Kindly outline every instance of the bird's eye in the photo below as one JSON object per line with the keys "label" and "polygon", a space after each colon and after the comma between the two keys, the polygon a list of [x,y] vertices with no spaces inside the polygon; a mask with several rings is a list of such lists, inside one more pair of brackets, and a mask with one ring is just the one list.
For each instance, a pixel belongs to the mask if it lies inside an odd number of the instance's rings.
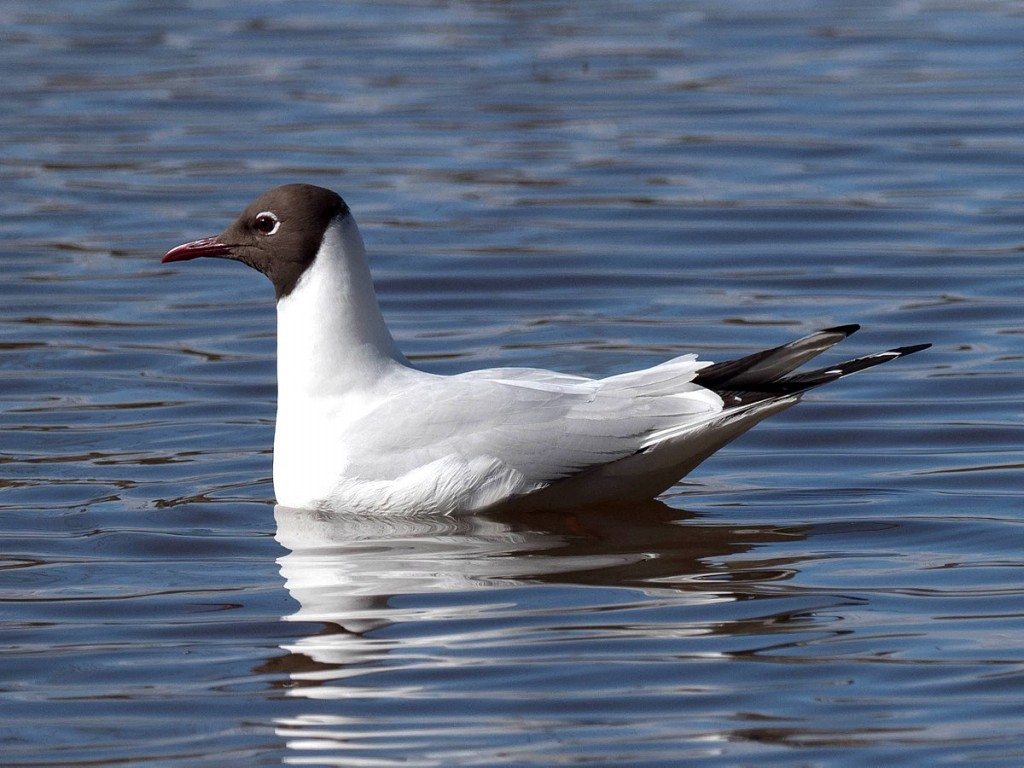
{"label": "bird's eye", "polygon": [[256,215],[254,222],[254,226],[257,232],[263,235],[272,235],[276,233],[280,226],[280,222],[277,216],[273,212],[265,211]]}

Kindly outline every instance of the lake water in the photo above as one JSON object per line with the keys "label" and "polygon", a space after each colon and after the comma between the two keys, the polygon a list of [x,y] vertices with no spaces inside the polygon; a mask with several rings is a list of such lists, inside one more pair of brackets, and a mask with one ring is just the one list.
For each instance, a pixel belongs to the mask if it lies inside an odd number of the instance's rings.
{"label": "lake water", "polygon": [[[615,2],[604,0],[349,2],[176,0],[7,0],[0,9],[0,207],[0,763],[4,766],[680,766],[1024,765],[1024,406],[1024,264],[1024,15],[1018,2]],[[616,511],[458,519],[373,519],[275,509],[270,478],[275,403],[273,294],[266,280],[233,262],[158,263],[169,246],[218,232],[260,191],[291,180],[320,183],[343,193],[363,228],[385,313],[404,350],[423,367],[445,373],[501,363],[607,376],[688,351],[723,360],[841,322],[865,324],[842,348],[850,355],[929,340],[932,350],[824,388],[729,446],[655,504]]]}

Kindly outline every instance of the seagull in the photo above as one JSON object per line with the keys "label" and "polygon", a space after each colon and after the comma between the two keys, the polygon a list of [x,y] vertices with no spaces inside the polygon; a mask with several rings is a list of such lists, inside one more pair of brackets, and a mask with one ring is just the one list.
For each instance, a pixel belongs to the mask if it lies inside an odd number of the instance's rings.
{"label": "seagull", "polygon": [[453,514],[508,507],[553,510],[642,502],[661,494],[723,446],[764,419],[791,406],[809,389],[927,348],[929,344],[900,347],[801,373],[793,371],[860,328],[853,323],[824,329],[783,345],[726,362],[710,363],[688,353],[644,369],[598,379],[534,368],[502,367],[442,376],[418,369],[403,356],[386,325],[375,294],[362,237],[348,205],[335,191],[307,184],[287,184],[260,195],[222,234],[179,245],[162,256],[163,263],[211,257],[240,261],[269,277],[276,295],[278,400],[273,460],[274,491],[279,504],[296,508],[379,514]]}

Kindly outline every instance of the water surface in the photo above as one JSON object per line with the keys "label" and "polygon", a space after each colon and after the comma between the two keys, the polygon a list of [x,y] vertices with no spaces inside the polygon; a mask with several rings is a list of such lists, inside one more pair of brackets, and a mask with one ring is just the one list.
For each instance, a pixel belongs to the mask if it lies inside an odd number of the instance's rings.
{"label": "water surface", "polygon": [[[520,2],[174,2],[95,0],[73,3],[10,1],[1,9],[0,199],[0,763],[6,766],[443,765],[1020,765],[1024,758],[1024,569],[1021,503],[1021,247],[1024,151],[1024,16],[1015,2],[796,3],[776,10],[755,2]],[[726,449],[658,501],[641,507],[577,514],[398,520],[275,508],[270,480],[275,398],[273,297],[266,280],[235,263],[158,264],[174,244],[218,232],[261,190],[298,180],[340,190],[361,224],[388,323],[412,360],[440,374],[500,363],[607,376],[691,350],[721,360],[842,322],[866,326],[842,346],[849,355],[930,340],[933,350],[817,391]]]}

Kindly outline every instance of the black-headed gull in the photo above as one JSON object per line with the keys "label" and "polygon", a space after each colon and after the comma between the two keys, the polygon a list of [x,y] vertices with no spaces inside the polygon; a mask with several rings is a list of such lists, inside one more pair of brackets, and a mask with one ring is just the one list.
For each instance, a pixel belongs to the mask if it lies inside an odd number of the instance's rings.
{"label": "black-headed gull", "polygon": [[804,391],[843,376],[924,349],[928,344],[897,348],[795,375],[792,371],[857,330],[856,324],[827,328],[785,345],[716,365],[687,354],[646,369],[599,379],[529,368],[497,368],[444,376],[417,370],[401,354],[379,310],[360,232],[346,203],[333,190],[291,183],[262,194],[220,235],[180,245],[163,256],[163,263],[209,256],[237,260],[265,274],[274,286],[277,302],[278,409],[274,447],[274,489],[279,503],[291,507],[403,513],[458,513],[513,503],[550,509],[650,499],[670,487],[718,449],[765,418],[796,403]]}

